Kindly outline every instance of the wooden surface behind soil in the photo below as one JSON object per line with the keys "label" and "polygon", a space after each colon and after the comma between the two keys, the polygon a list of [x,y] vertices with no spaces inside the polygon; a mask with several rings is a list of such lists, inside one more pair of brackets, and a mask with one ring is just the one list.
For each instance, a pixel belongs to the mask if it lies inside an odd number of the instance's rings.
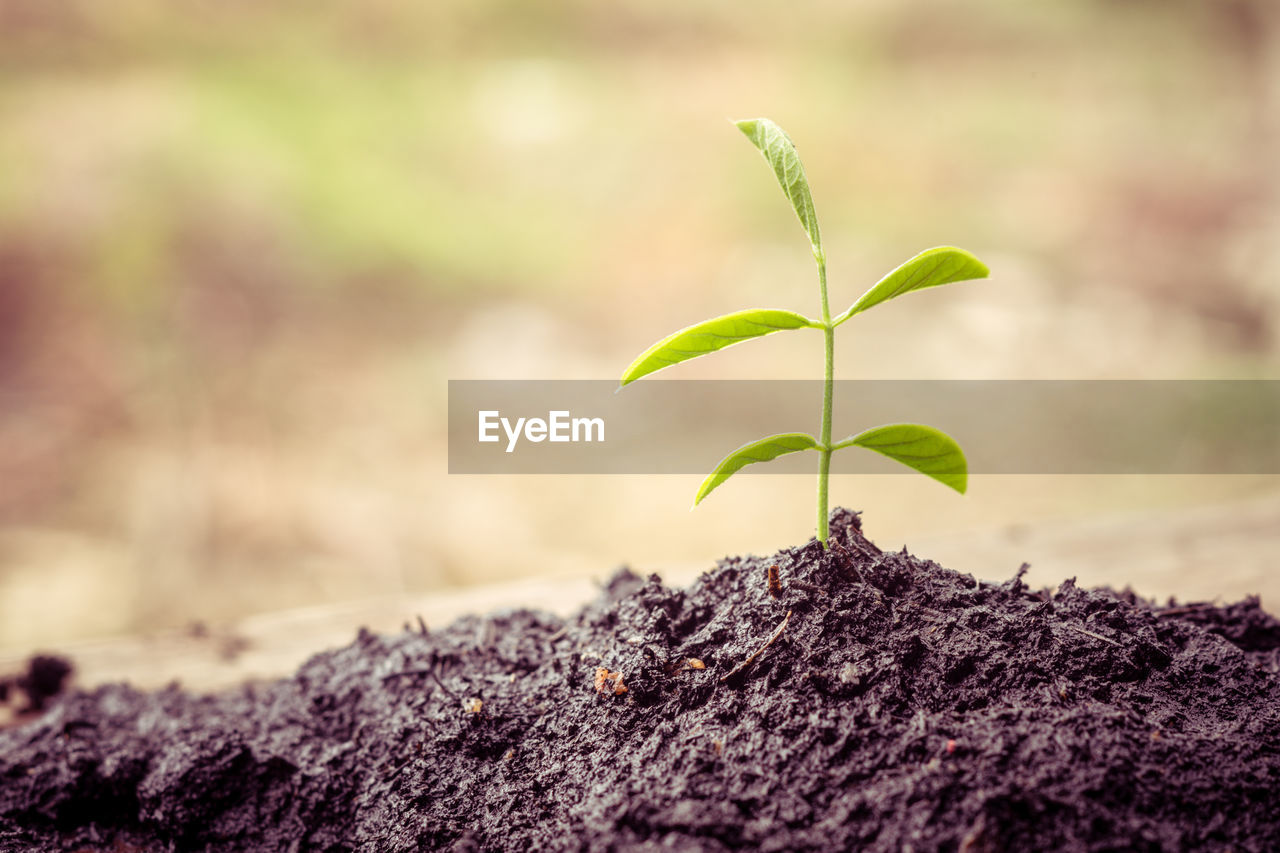
{"label": "wooden surface behind soil", "polygon": [[[1032,586],[1052,586],[1073,575],[1081,585],[1130,585],[1144,595],[1161,598],[1176,595],[1180,601],[1233,600],[1256,593],[1272,611],[1280,602],[1280,494],[1228,506],[1172,510],[1138,516],[1053,523],[937,538],[912,544],[911,551],[945,566],[995,581],[1011,576],[1023,560],[1033,564],[1027,579]],[[71,658],[77,668],[76,685],[84,687],[123,680],[144,688],[159,688],[176,681],[196,691],[213,691],[248,680],[277,677],[288,673],[313,653],[351,641],[361,625],[380,632],[397,631],[420,616],[430,628],[438,628],[462,615],[509,607],[529,607],[567,614],[596,594],[593,580],[550,581],[530,580],[434,593],[414,598],[386,598],[256,615],[217,629],[177,631],[70,644],[55,651]],[[0,650],[0,673],[18,672],[34,649]],[[684,584],[710,565],[664,571],[668,583]],[[882,548],[897,548],[896,543],[878,542]]]}

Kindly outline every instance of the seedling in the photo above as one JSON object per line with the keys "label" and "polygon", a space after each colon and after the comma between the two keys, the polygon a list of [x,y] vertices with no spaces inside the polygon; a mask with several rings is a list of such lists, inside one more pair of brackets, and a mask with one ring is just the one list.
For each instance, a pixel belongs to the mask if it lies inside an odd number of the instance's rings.
{"label": "seedling", "polygon": [[836,451],[855,446],[875,451],[933,478],[963,494],[967,487],[967,463],[961,448],[950,436],[932,427],[918,424],[891,424],[873,428],[832,443],[832,415],[835,329],[852,317],[886,301],[917,290],[988,276],[989,269],[969,252],[953,247],[937,247],[920,253],[885,276],[842,313],[832,318],[829,306],[825,257],[811,193],[802,163],[789,136],[773,121],[762,118],[734,122],[766,159],[798,217],[809,240],[817,267],[822,319],[816,320],[786,309],[748,309],[691,325],[661,340],[639,355],[624,371],[620,382],[623,386],[658,370],[755,338],[786,330],[821,329],[825,344],[824,393],[819,437],[804,433],[776,434],[744,445],[726,456],[702,483],[693,501],[695,506],[723,482],[749,464],[769,461],[786,454],[809,450],[818,452],[818,540],[826,547],[829,534],[828,487],[831,455]]}

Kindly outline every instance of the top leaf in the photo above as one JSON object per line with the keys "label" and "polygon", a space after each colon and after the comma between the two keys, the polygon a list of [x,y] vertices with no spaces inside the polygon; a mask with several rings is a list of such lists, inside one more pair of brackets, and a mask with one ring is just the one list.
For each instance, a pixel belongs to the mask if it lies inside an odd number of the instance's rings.
{"label": "top leaf", "polygon": [[960,281],[982,278],[989,276],[989,269],[971,253],[955,247],[937,247],[923,252],[896,268],[860,297],[849,310],[835,320],[836,325],[880,303],[912,291]]}
{"label": "top leaf", "polygon": [[821,242],[817,218],[804,168],[792,141],[781,127],[767,118],[735,121],[735,125],[744,133],[770,164],[781,186],[798,216],[815,252],[821,252]]}

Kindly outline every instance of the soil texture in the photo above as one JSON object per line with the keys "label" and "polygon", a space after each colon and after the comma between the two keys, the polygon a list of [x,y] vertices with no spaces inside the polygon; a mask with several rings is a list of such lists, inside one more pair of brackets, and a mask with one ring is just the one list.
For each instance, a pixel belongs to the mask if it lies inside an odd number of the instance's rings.
{"label": "soil texture", "polygon": [[811,543],[764,558],[728,558],[685,590],[619,571],[597,601],[567,620],[526,610],[467,618],[441,630],[380,637],[363,631],[351,646],[316,655],[291,678],[213,696],[112,686],[55,697],[41,718],[0,734],[0,849],[9,850],[702,850],[1280,850],[1280,625],[1252,599],[1231,605],[1154,605],[1127,592],[1079,589],[1068,579],[1054,593],[1029,591],[1018,576],[999,584],[981,583],[905,552],[883,552],[864,537],[855,513],[836,511],[830,552]]}

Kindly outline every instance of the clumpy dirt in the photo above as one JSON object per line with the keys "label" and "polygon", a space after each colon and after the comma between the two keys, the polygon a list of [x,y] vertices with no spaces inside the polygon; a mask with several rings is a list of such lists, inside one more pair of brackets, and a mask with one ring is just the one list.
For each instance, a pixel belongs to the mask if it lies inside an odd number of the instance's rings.
{"label": "clumpy dirt", "polygon": [[[43,710],[49,700],[61,693],[68,678],[72,672],[72,665],[66,660],[57,656],[36,655],[29,660],[26,672],[14,677],[0,677],[0,706],[14,706],[18,715],[26,715]],[[19,694],[26,700],[22,703],[15,702]]]}
{"label": "clumpy dirt", "polygon": [[856,514],[836,511],[832,552],[810,543],[767,558],[729,558],[685,590],[619,572],[598,601],[567,620],[523,611],[468,618],[438,632],[380,636],[362,632],[351,646],[317,655],[289,679],[211,697],[112,686],[61,697],[39,720],[0,734],[0,848],[8,850],[716,850],[738,846],[769,850],[1280,850],[1280,624],[1250,599],[1234,605],[1155,606],[1129,593],[1081,589],[1066,580],[1054,594],[1030,592],[1017,576],[1001,584],[981,583],[904,552],[882,552],[862,535]]}

